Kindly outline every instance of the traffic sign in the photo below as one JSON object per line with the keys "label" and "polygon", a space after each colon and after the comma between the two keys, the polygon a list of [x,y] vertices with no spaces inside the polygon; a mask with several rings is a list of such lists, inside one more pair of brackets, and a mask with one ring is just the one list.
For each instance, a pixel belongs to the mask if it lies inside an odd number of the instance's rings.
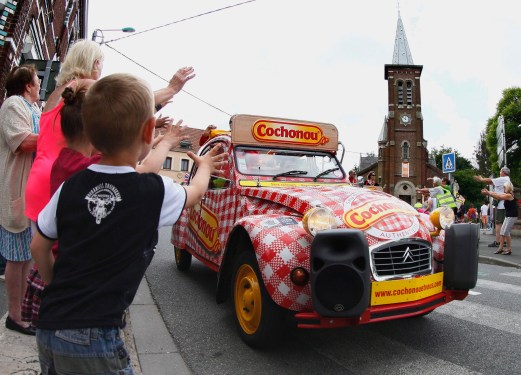
{"label": "traffic sign", "polygon": [[504,118],[501,114],[498,118],[498,124],[496,128],[497,146],[498,162],[498,166],[501,168],[503,165],[503,161],[505,166],[506,166],[506,152],[505,131]]}
{"label": "traffic sign", "polygon": [[442,155],[442,169],[443,173],[451,173],[456,171],[455,153],[448,153]]}

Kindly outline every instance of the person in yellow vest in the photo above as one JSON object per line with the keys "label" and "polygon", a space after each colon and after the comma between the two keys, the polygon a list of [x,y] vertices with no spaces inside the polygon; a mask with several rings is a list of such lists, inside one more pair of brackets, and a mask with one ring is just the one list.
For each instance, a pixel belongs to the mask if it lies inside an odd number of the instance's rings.
{"label": "person in yellow vest", "polygon": [[456,216],[456,203],[454,198],[451,193],[449,188],[442,185],[442,180],[438,177],[433,177],[432,180],[433,188],[426,188],[416,189],[417,193],[420,193],[436,200],[436,207],[444,206],[448,206],[453,210]]}
{"label": "person in yellow vest", "polygon": [[447,206],[453,210],[455,215],[457,214],[457,206],[455,198],[450,189],[450,183],[447,177],[443,177],[441,180],[440,188],[441,187],[443,191],[443,193],[441,197],[437,197],[438,199],[438,206]]}

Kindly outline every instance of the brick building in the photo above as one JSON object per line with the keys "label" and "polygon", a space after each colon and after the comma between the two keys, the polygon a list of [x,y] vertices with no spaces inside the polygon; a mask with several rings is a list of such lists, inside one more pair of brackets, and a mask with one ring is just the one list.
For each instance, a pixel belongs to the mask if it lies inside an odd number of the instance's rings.
{"label": "brick building", "polygon": [[63,61],[70,45],[78,39],[85,39],[87,32],[87,18],[88,0],[0,0],[0,105],[5,97],[5,80],[12,67],[22,64],[30,59]]}
{"label": "brick building", "polygon": [[392,64],[385,64],[384,77],[388,84],[388,112],[385,118],[378,140],[378,156],[361,157],[359,175],[365,176],[370,171],[374,171],[378,182],[384,191],[400,198],[409,203],[417,202],[416,188],[427,185],[427,178],[442,175],[442,171],[429,159],[427,148],[427,142],[423,137],[423,118],[421,104],[421,75],[423,66],[414,64],[400,15],[398,18]]}

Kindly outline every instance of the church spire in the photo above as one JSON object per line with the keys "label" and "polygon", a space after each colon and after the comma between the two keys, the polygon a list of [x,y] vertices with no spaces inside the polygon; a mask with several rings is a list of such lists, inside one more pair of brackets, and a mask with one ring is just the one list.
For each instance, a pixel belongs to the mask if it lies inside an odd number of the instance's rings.
{"label": "church spire", "polygon": [[401,18],[399,10],[398,12],[398,19],[396,33],[394,50],[393,57],[393,65],[414,65],[411,53],[408,44],[403,24]]}

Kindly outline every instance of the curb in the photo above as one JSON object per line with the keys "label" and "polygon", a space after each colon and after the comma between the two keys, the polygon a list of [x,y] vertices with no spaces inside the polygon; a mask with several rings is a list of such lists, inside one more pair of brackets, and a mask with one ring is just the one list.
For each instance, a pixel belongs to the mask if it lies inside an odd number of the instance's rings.
{"label": "curb", "polygon": [[[167,328],[152,296],[145,276],[140,285],[133,302],[129,309],[128,313],[129,319],[132,323],[132,329],[135,346],[135,353],[139,359],[140,374],[149,375],[173,374],[180,375],[189,375],[193,373],[188,367],[181,355],[177,346],[174,342]],[[134,363],[138,362],[132,359]]]}
{"label": "curb", "polygon": [[514,262],[509,261],[488,256],[481,256],[480,254],[479,259],[479,263],[489,264],[496,265],[511,267],[521,269],[521,264]]}

